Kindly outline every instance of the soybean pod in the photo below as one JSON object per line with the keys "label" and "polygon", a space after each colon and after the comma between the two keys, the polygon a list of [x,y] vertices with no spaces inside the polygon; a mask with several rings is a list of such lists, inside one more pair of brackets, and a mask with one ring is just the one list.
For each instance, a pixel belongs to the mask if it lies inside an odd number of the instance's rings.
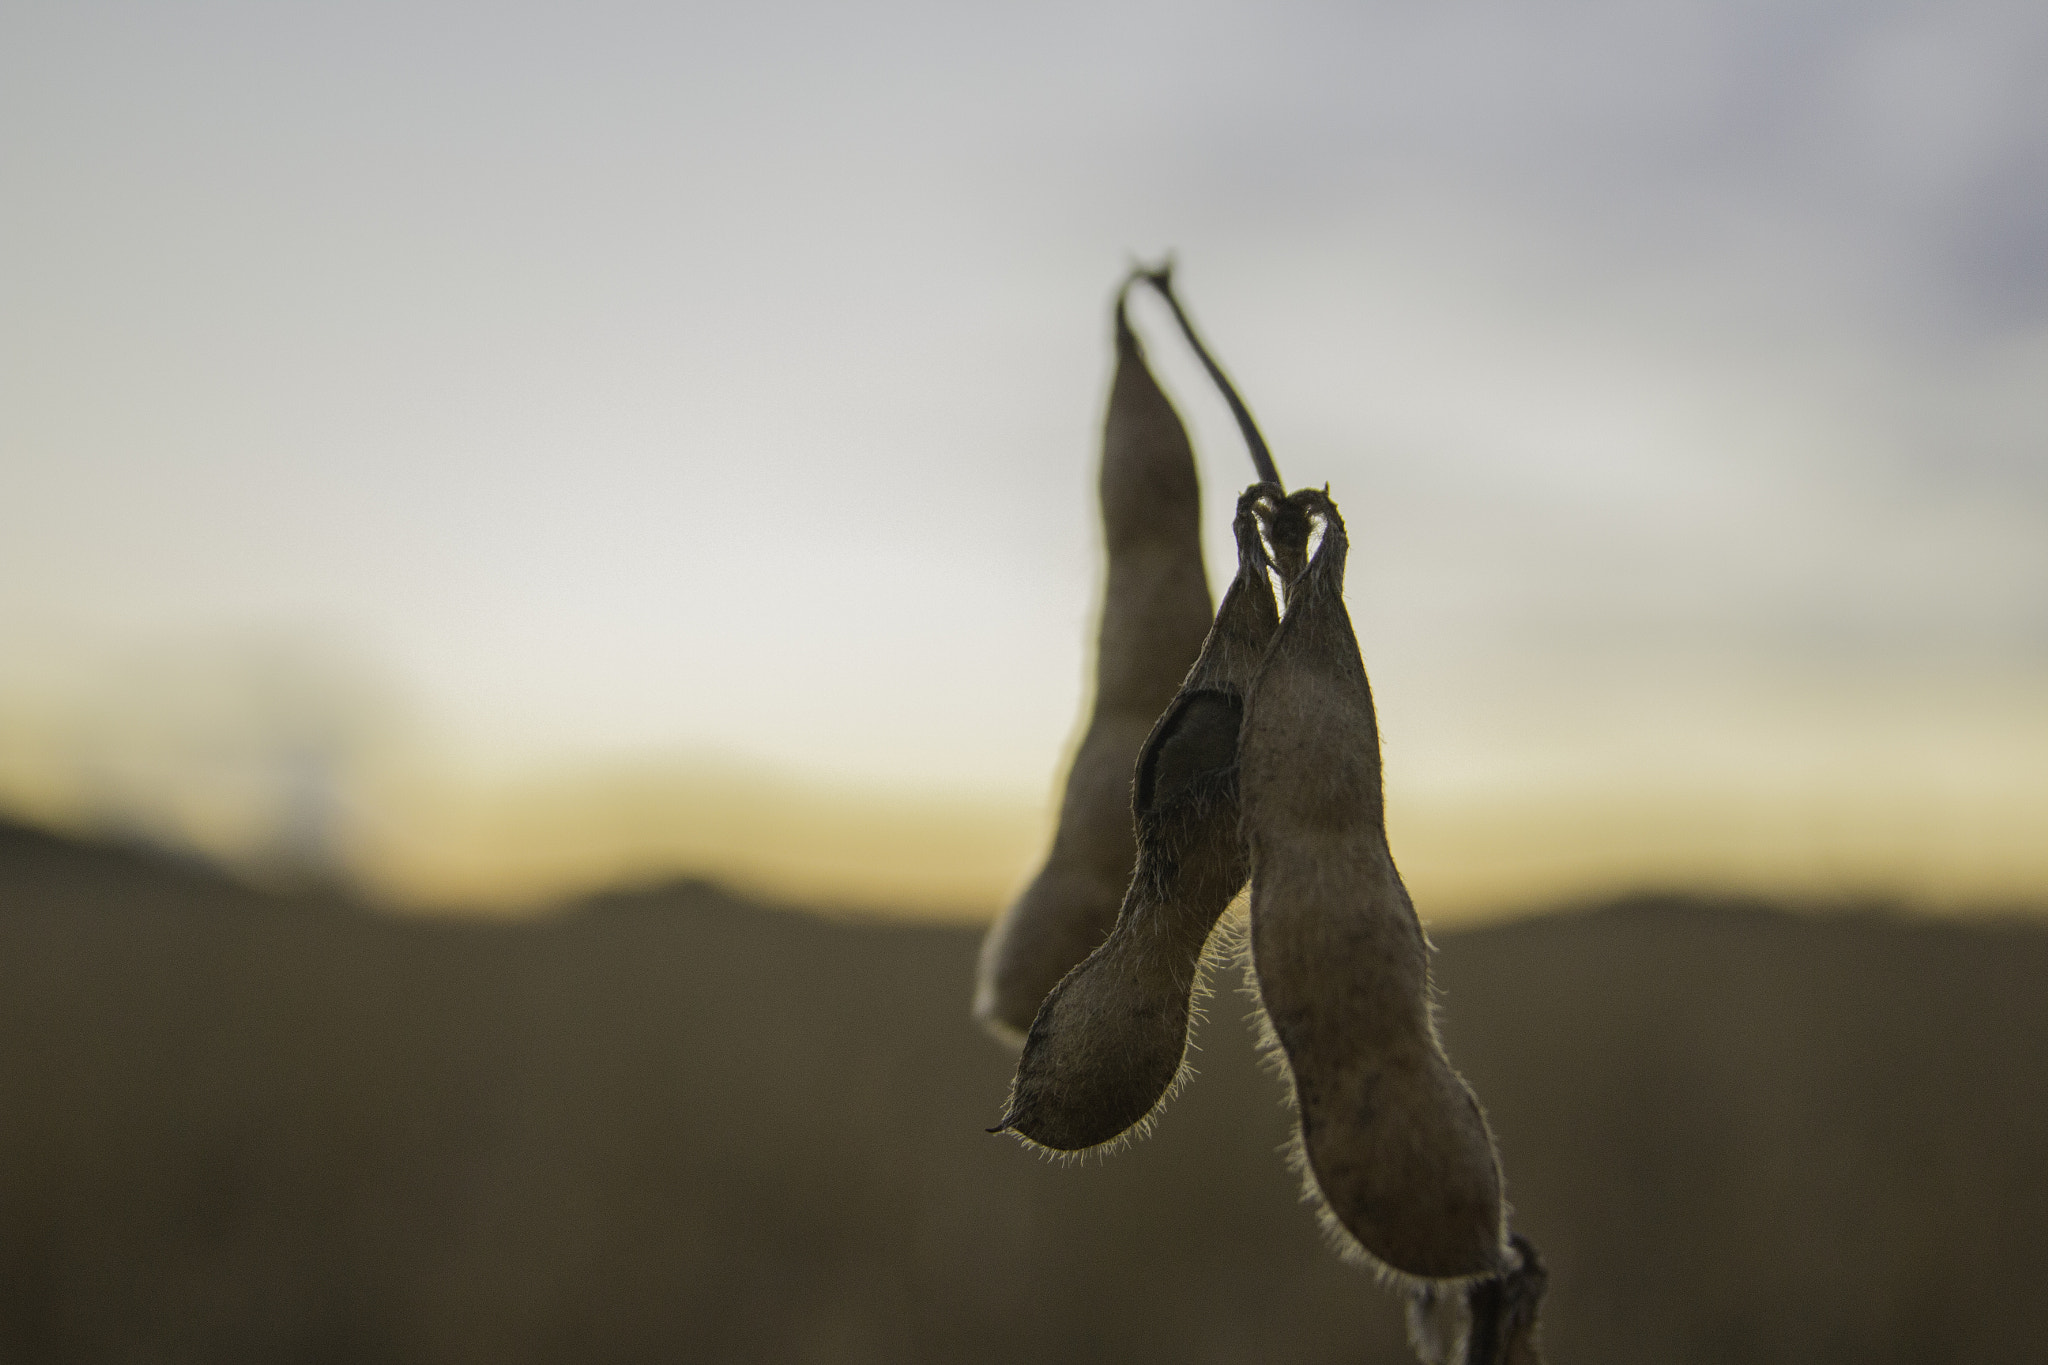
{"label": "soybean pod", "polygon": [[1242,826],[1250,862],[1251,949],[1257,989],[1298,1110],[1297,1157],[1307,1189],[1340,1243],[1400,1279],[1439,1280],[1497,1275],[1517,1263],[1507,1245],[1500,1169],[1492,1137],[1476,1097],[1445,1057],[1432,1017],[1428,943],[1390,853],[1385,831],[1379,741],[1370,687],[1341,592],[1348,543],[1342,518],[1324,493],[1295,493],[1287,502],[1322,526],[1321,542],[1289,594],[1287,611],[1247,698],[1239,751]]}
{"label": "soybean pod", "polygon": [[1237,749],[1245,692],[1279,620],[1260,532],[1259,506],[1279,495],[1273,485],[1255,485],[1240,498],[1234,526],[1240,565],[1193,669],[1147,739],[1137,763],[1134,802],[1138,856],[1135,872],[1111,936],[1054,988],[1030,1027],[1001,1127],[1039,1146],[1066,1153],[1109,1143],[1146,1126],[1186,1073],[1185,1054],[1205,946],[1222,912],[1247,882],[1248,866],[1238,832]]}
{"label": "soybean pod", "polygon": [[1107,560],[1092,712],[1068,774],[1052,847],[1040,872],[988,933],[979,962],[974,1012],[999,1037],[1019,1042],[1053,986],[1102,942],[1114,923],[1137,858],[1130,799],[1133,765],[1145,740],[1200,652],[1213,615],[1199,537],[1200,494],[1192,448],[1178,415],[1150,372],[1127,315],[1128,280],[1115,305],[1116,368],[1104,428],[1099,494]]}

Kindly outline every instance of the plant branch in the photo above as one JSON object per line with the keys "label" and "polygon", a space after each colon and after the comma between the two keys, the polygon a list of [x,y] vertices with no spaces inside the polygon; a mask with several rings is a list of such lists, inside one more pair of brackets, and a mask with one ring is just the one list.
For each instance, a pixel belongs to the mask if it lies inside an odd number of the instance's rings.
{"label": "plant branch", "polygon": [[1230,407],[1246,442],[1251,459],[1262,482],[1281,485],[1282,481],[1265,442],[1251,414],[1232,383],[1203,342],[1177,297],[1172,286],[1173,261],[1170,257],[1156,268],[1138,267],[1133,274],[1150,284],[1170,307],[1183,334]]}

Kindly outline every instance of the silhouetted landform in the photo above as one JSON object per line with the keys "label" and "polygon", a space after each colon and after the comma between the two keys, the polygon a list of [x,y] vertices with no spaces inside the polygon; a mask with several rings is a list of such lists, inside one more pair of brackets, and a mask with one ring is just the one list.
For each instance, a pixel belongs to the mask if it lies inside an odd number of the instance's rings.
{"label": "silhouetted landform", "polygon": [[[537,922],[485,924],[381,917],[335,901],[265,896],[188,865],[0,826],[0,1362],[37,1362],[1311,1362],[1406,1361],[1395,1302],[1327,1254],[1275,1151],[1287,1131],[1276,1084],[1256,1068],[1231,988],[1211,1002],[1196,1082],[1169,1107],[1154,1138],[1108,1160],[1060,1168],[982,1130],[999,1117],[1011,1062],[968,1018],[974,931],[837,922],[751,906],[699,884],[614,895]],[[1648,899],[1440,938],[1438,965],[1449,1050],[1490,1107],[1518,1216],[1553,1270],[1545,1339],[1554,1362],[2033,1362],[2048,1344],[2048,927],[1777,914],[1755,905]]]}

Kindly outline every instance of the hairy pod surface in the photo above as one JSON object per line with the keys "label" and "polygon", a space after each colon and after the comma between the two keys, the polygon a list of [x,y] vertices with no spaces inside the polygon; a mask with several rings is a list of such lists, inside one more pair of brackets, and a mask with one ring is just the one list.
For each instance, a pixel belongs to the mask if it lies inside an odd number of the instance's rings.
{"label": "hairy pod surface", "polygon": [[1305,491],[1288,500],[1323,521],[1322,542],[1289,593],[1288,609],[1248,696],[1239,749],[1242,825],[1250,860],[1252,957],[1260,996],[1295,1092],[1304,1180],[1342,1240],[1399,1276],[1444,1279],[1497,1274],[1508,1264],[1500,1171],[1491,1135],[1474,1094],[1449,1064],[1433,1027],[1426,939],[1392,860],[1385,835],[1378,736],[1369,685],[1341,592],[1347,544],[1342,520],[1323,494]]}
{"label": "hairy pod surface", "polygon": [[1090,719],[1069,771],[1053,844],[1041,871],[992,928],[982,947],[973,1012],[994,1032],[1012,1042],[1022,1038],[1054,984],[1105,940],[1123,901],[1136,857],[1130,781],[1141,747],[1199,654],[1211,623],[1211,603],[1199,537],[1200,494],[1193,452],[1181,421],[1149,370],[1119,293],[1115,313],[1117,363],[1105,423],[1099,490],[1108,563],[1096,655],[1097,678]]}
{"label": "hairy pod surface", "polygon": [[1240,565],[1193,669],[1139,753],[1135,783],[1137,867],[1110,937],[1053,989],[1031,1024],[1001,1128],[1054,1151],[1072,1152],[1110,1143],[1146,1123],[1180,1080],[1204,949],[1217,921],[1247,880],[1248,866],[1238,831],[1237,751],[1245,692],[1279,621],[1254,505],[1277,490],[1257,484],[1241,498],[1235,524]]}

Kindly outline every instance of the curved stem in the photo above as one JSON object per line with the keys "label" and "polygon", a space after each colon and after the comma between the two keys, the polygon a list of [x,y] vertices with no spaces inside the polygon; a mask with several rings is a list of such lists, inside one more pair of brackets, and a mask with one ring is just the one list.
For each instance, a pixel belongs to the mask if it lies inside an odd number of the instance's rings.
{"label": "curved stem", "polygon": [[1251,414],[1228,377],[1206,347],[1175,294],[1171,279],[1173,264],[1171,259],[1151,270],[1140,266],[1133,274],[1151,284],[1170,307],[1182,332],[1207,372],[1224,397],[1240,428],[1261,481],[1279,485],[1282,481],[1265,442]]}

